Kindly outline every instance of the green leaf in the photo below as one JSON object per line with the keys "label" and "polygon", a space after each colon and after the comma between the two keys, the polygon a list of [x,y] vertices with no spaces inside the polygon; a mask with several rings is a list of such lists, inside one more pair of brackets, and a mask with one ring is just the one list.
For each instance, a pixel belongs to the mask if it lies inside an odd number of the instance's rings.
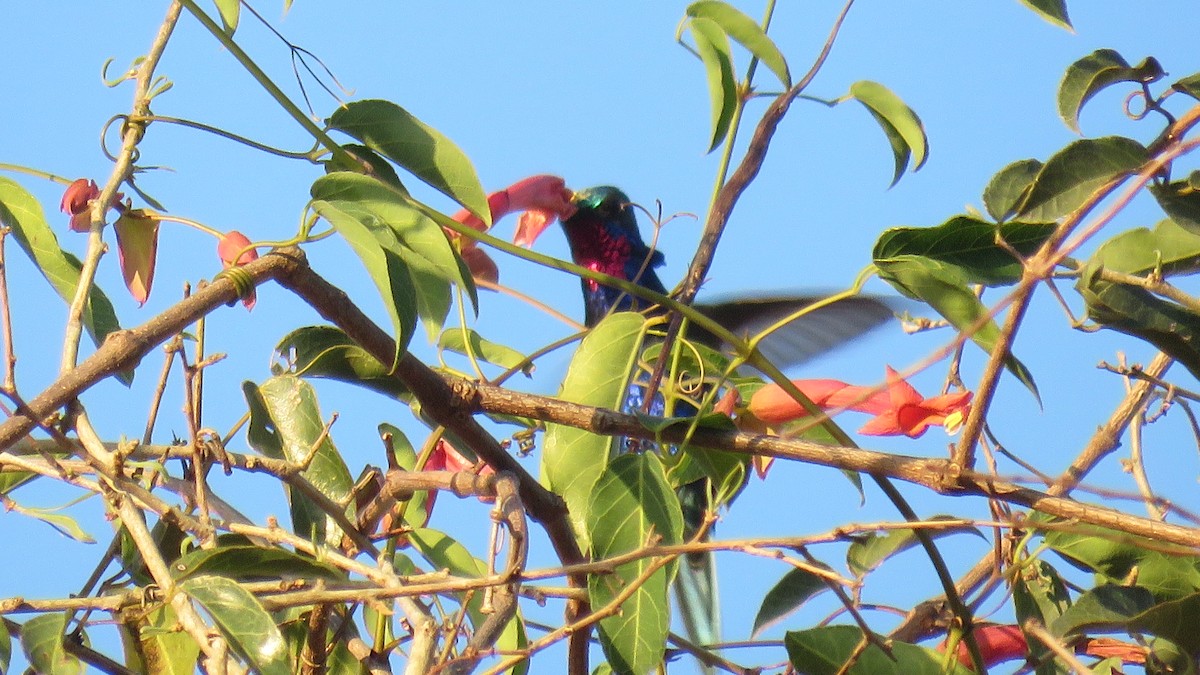
{"label": "green leaf", "polygon": [[[328,434],[324,434],[325,422],[320,413],[315,392],[310,384],[294,376],[282,375],[270,378],[258,386],[251,382],[243,382],[243,391],[250,408],[251,418],[247,437],[251,446],[265,455],[300,465],[307,460],[311,460],[301,475],[326,497],[338,504],[349,504],[354,482],[348,468]],[[299,536],[336,547],[340,545],[343,532],[311,499],[289,485],[288,491],[294,530]]]}
{"label": "green leaf", "polygon": [[755,618],[751,636],[756,638],[761,631],[779,621],[800,607],[809,599],[819,593],[829,589],[828,584],[820,577],[807,570],[796,568],[792,568],[765,595]]}
{"label": "green leaf", "polygon": [[1076,525],[1072,531],[1050,531],[1045,534],[1046,544],[1070,563],[1080,568],[1100,575],[1102,579],[1115,583],[1125,583],[1136,570],[1137,585],[1148,590],[1159,600],[1172,600],[1186,597],[1200,590],[1200,558],[1188,555],[1172,555],[1155,549],[1155,542],[1100,527]]}
{"label": "green leaf", "polygon": [[514,349],[487,340],[471,329],[459,327],[452,327],[441,334],[438,341],[438,347],[508,369],[524,364],[521,371],[528,377],[533,371],[533,363],[527,363],[524,355]]}
{"label": "green leaf", "polygon": [[[381,423],[376,427],[381,439],[387,437],[397,466],[407,471],[415,471],[418,458],[418,454],[406,436],[399,428],[387,423]],[[415,491],[410,499],[404,513],[404,521],[414,528],[423,526],[428,522],[430,491]]]}
{"label": "green leaf", "polygon": [[[596,482],[589,503],[586,525],[590,540],[592,560],[601,560],[642,548],[654,537],[660,537],[663,544],[676,544],[682,540],[683,520],[678,501],[666,479],[661,461],[652,453],[622,455],[612,460]],[[621,613],[601,620],[599,626],[600,639],[605,655],[615,671],[623,673],[646,673],[662,662],[670,625],[668,590],[675,567],[671,564],[653,573],[621,604]],[[595,609],[609,605],[653,564],[652,559],[642,559],[619,566],[610,575],[589,575],[588,588],[591,605]]]}
{"label": "green leaf", "polygon": [[1023,4],[1035,12],[1047,21],[1062,28],[1073,32],[1073,28],[1067,14],[1066,0],[1020,0]]}
{"label": "green leaf", "polygon": [[709,152],[720,146],[727,137],[731,121],[738,102],[736,81],[733,71],[732,57],[729,43],[726,34],[714,20],[702,18],[692,18],[689,24],[698,53],[705,67],[712,109],[712,131]]}
{"label": "green leaf", "polygon": [[991,180],[985,189],[983,195],[984,204],[989,214],[997,221],[1003,221],[1012,216],[1020,203],[1025,197],[1042,165],[1040,161],[1032,158],[1014,162],[1001,169]]}
{"label": "green leaf", "polygon": [[32,472],[14,471],[7,471],[0,474],[0,495],[7,495],[17,488],[34,480],[41,475]]}
{"label": "green leaf", "polygon": [[82,529],[74,519],[65,515],[54,513],[54,509],[45,509],[20,507],[16,509],[23,514],[41,521],[52,527],[60,533],[78,542],[90,544],[95,543],[95,539]]}
{"label": "green leaf", "polygon": [[928,143],[923,125],[916,113],[891,91],[882,85],[871,81],[858,81],[851,86],[849,95],[867,108],[879,123],[891,143],[895,160],[895,172],[891,185],[896,184],[911,160],[913,172],[919,170],[928,159]]}
{"label": "green leaf", "polygon": [[[10,178],[0,177],[0,224],[10,228],[19,245],[63,299],[70,303],[80,278],[81,263],[72,255],[62,249],[37,200]],[[83,326],[98,347],[110,333],[120,329],[113,305],[100,288],[93,285],[82,315]],[[127,385],[132,382],[132,370],[118,374],[118,379]]]}
{"label": "green leaf", "polygon": [[[635,362],[646,326],[646,319],[638,313],[623,312],[610,315],[597,324],[581,342],[567,371],[560,394],[561,400],[611,409],[619,409],[627,394],[627,384]],[[542,454],[541,479],[548,488],[562,497],[567,505],[572,524],[583,548],[587,545],[585,521],[592,489],[612,454],[614,439],[564,425],[547,424]]]}
{"label": "green leaf", "polygon": [[885,641],[892,647],[892,656],[888,655],[873,644],[860,653],[848,671],[842,671],[842,667],[851,658],[864,636],[858,628],[850,626],[827,626],[803,631],[789,632],[785,635],[784,643],[792,666],[805,675],[833,675],[841,671],[852,675],[970,675],[972,671],[962,666],[958,662],[932,650],[901,642],[878,638],[881,643]]}
{"label": "green leaf", "polygon": [[209,549],[197,549],[181,557],[171,565],[172,575],[177,581],[199,575],[216,575],[239,581],[271,579],[309,578],[313,577],[334,580],[345,580],[346,574],[334,566],[288,550],[250,545],[233,545]]}
{"label": "green leaf", "polygon": [[292,669],[287,657],[286,644],[281,633],[272,618],[254,596],[233,581],[219,576],[199,575],[179,583],[178,589],[193,599],[214,619],[219,630],[229,641],[231,646],[256,670],[263,675],[291,675]]}
{"label": "green leaf", "polygon": [[377,153],[369,148],[359,144],[348,143],[341,146],[348,156],[355,161],[345,163],[343,155],[332,155],[324,164],[324,169],[327,174],[342,171],[347,171],[372,176],[383,182],[403,191],[407,194],[407,190],[399,178],[392,165]]}
{"label": "green leaf", "polygon": [[7,673],[11,664],[12,648],[12,640],[6,623],[0,620],[0,673]]}
{"label": "green leaf", "polygon": [[[881,534],[873,533],[853,537],[846,554],[847,565],[855,575],[861,577],[872,571],[890,557],[920,544],[919,540],[913,530],[905,529],[895,529]],[[928,536],[935,538],[961,533],[972,533],[983,536],[976,528],[966,526],[958,526],[951,528],[927,530]],[[933,516],[932,521],[946,520],[957,520],[952,516]]]}
{"label": "green leaf", "polygon": [[1149,187],[1150,191],[1166,214],[1182,227],[1195,234],[1200,234],[1200,193],[1191,185],[1189,180],[1182,180],[1165,184],[1151,183]]}
{"label": "green leaf", "polygon": [[1147,160],[1148,156],[1144,147],[1136,141],[1123,137],[1111,136],[1100,138],[1075,141],[1048,159],[1037,175],[1028,194],[1018,210],[1017,216],[1026,220],[1048,222],[1068,214],[1080,207],[1097,189],[1115,178],[1136,172]]}
{"label": "green leaf", "polygon": [[275,376],[287,373],[304,377],[327,378],[363,387],[405,401],[412,396],[405,386],[397,379],[388,374],[389,369],[356,343],[340,329],[332,326],[309,326],[297,329],[283,337],[275,348],[276,356],[288,364],[287,369],[273,363],[272,372]]}
{"label": "green leaf", "polygon": [[1171,220],[1162,220],[1152,230],[1143,227],[1123,232],[1113,237],[1098,248],[1086,265],[1092,268],[1100,267],[1119,272],[1139,275],[1156,271],[1165,277],[1200,272],[1200,234],[1183,227]]}
{"label": "green leaf", "polygon": [[[999,338],[999,327],[988,316],[988,311],[979,298],[967,286],[968,280],[960,267],[918,255],[901,255],[885,259],[875,259],[880,277],[906,296],[926,302],[960,331],[975,330],[969,337],[989,354],[995,349]],[[1040,396],[1032,376],[1025,366],[1010,353],[1005,358],[1005,366],[1040,400]]]}
{"label": "green leaf", "polygon": [[1183,93],[1196,99],[1200,99],[1200,73],[1196,73],[1173,83],[1171,89]]}
{"label": "green leaf", "polygon": [[873,250],[876,265],[907,256],[919,256],[945,264],[959,274],[969,283],[975,283],[993,287],[1010,285],[1020,280],[1023,269],[1021,260],[1013,256],[1012,250],[1025,257],[1035,253],[1054,231],[1054,223],[1006,222],[998,225],[967,216],[956,216],[939,225],[932,227],[903,227],[887,229],[878,239]]}
{"label": "green leaf", "polygon": [[344,104],[328,120],[329,127],[343,132],[361,141],[364,145],[396,163],[424,182],[453,199],[489,224],[492,220],[487,198],[469,158],[453,142],[394,103],[382,100],[364,100]]}
{"label": "green leaf", "polygon": [[21,626],[21,643],[26,658],[35,672],[57,675],[73,675],[85,673],[85,667],[81,661],[67,651],[63,642],[67,619],[67,615],[63,613],[47,613],[29,619]]}
{"label": "green leaf", "polygon": [[1183,306],[1160,298],[1140,287],[1106,281],[1089,274],[1082,275],[1076,285],[1086,304],[1088,318],[1103,327],[1142,339],[1179,361],[1196,377],[1200,377],[1200,316]]}
{"label": "green leaf", "polygon": [[1096,94],[1108,86],[1121,82],[1151,83],[1161,78],[1164,74],[1158,62],[1152,57],[1146,59],[1136,67],[1131,67],[1119,53],[1110,49],[1100,49],[1072,64],[1066,72],[1058,90],[1058,102],[1059,114],[1070,129],[1079,133],[1078,116],[1083,105]]}
{"label": "green leaf", "polygon": [[1085,629],[1104,631],[1125,629],[1133,617],[1154,606],[1154,599],[1150,592],[1143,588],[1135,586],[1121,586],[1114,584],[1104,584],[1089,590],[1079,596],[1074,604],[1048,627],[1054,635],[1062,637]]}
{"label": "green leaf", "polygon": [[220,15],[224,29],[231,37],[235,32],[239,22],[241,0],[214,0],[216,6]]}
{"label": "green leaf", "polygon": [[[449,282],[455,284],[467,292],[473,306],[477,307],[477,297],[473,279],[440,226],[423,212],[422,208],[402,191],[371,176],[345,172],[320,177],[312,186],[313,208],[338,228],[363,240],[362,247],[367,250],[383,248],[385,259],[403,265],[403,272],[409,277],[405,283],[415,289],[404,294],[413,296],[417,313],[424,319],[431,340],[436,339],[450,308]],[[391,296],[398,295],[393,287]],[[376,281],[378,287],[383,276]]]}
{"label": "green leaf", "polygon": [[[1070,598],[1064,583],[1055,569],[1043,560],[1032,560],[1020,567],[1020,574],[1014,581],[1012,587],[1014,608],[1018,625],[1025,626],[1027,621],[1033,620],[1037,625],[1047,626],[1059,618],[1071,605]],[[1036,675],[1058,675],[1065,672],[1055,661],[1049,648],[1034,636],[1026,635],[1026,642],[1030,651],[1031,661],[1038,664],[1034,671]]]}
{"label": "green leaf", "polygon": [[757,22],[729,4],[715,0],[700,0],[689,5],[686,12],[689,17],[711,19],[730,37],[746,49],[773,72],[780,81],[784,88],[792,88],[792,82],[786,60],[778,48]]}
{"label": "green leaf", "polygon": [[164,604],[149,612],[137,635],[133,637],[138,641],[137,652],[142,662],[136,670],[157,675],[193,675],[196,671],[197,661],[201,648],[189,634],[178,629],[179,621],[170,605]]}

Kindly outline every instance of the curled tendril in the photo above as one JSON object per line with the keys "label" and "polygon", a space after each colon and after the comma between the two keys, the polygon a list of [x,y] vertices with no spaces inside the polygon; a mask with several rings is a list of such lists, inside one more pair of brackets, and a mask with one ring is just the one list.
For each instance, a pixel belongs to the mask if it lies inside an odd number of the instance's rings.
{"label": "curled tendril", "polygon": [[105,85],[111,88],[115,87],[126,81],[135,79],[137,74],[138,69],[145,59],[145,56],[138,56],[131,64],[126,72],[114,79],[108,79],[108,69],[115,59],[110,57],[103,63],[101,76]]}
{"label": "curled tendril", "polygon": [[120,120],[123,128],[128,119],[128,115],[115,115],[107,120],[101,129],[100,138],[100,146],[103,154],[112,162],[116,162],[117,158],[107,147],[106,137],[112,125]]}
{"label": "curled tendril", "polygon": [[[239,266],[235,266],[224,270],[216,275],[215,279],[228,279],[233,285],[238,294],[238,300],[245,300],[254,289],[253,279],[245,269]],[[235,301],[231,301],[227,306],[232,306]]]}
{"label": "curled tendril", "polygon": [[[1154,107],[1144,91],[1136,90],[1131,92],[1126,96],[1123,107],[1126,115],[1131,119],[1135,121],[1139,121],[1145,118]],[[1140,101],[1143,108],[1139,111],[1135,112],[1133,108],[1135,101]]]}

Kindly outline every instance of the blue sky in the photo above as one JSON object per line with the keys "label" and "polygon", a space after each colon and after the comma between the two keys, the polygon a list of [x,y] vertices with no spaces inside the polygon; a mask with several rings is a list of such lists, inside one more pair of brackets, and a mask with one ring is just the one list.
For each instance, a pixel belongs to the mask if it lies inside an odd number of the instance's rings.
{"label": "blue sky", "polygon": [[[859,1],[810,94],[833,99],[862,79],[880,81],[901,96],[924,119],[932,151],[927,166],[889,190],[892,161],[885,138],[862,107],[797,103],[781,127],[760,177],[738,205],[703,292],[711,296],[846,287],[869,261],[872,242],[888,226],[937,224],[973,205],[992,174],[1017,158],[1045,158],[1076,137],[1056,116],[1054,92],[1066,66],[1099,47],[1115,48],[1132,62],[1154,54],[1174,79],[1200,70],[1194,44],[1193,3],[1072,3],[1075,35],[1048,25],[1015,1]],[[522,3],[298,3],[282,18],[278,2],[255,4],[292,42],[317,54],[349,90],[345,97],[393,99],[454,140],[471,158],[486,189],[497,189],[534,172],[562,174],[573,188],[615,183],[646,206],[660,199],[666,212],[705,213],[718,159],[706,154],[709,112],[701,65],[672,39],[686,3],[622,1],[587,3],[530,0]],[[109,165],[96,144],[104,120],[128,109],[132,88],[104,88],[98,73],[107,58],[116,72],[147,48],[162,13],[159,3],[7,3],[4,78],[9,90],[0,160],[70,176],[108,177]],[[990,421],[1008,449],[1057,474],[1124,393],[1122,381],[1094,368],[1123,350],[1134,361],[1146,361],[1153,351],[1122,336],[1074,332],[1051,297],[1037,298],[1015,348],[1042,386],[1042,409],[1012,379],[1005,379]],[[172,169],[145,174],[138,182],[174,213],[265,241],[292,234],[319,167],[267,156],[198,131],[153,126],[142,148],[143,163]],[[278,147],[304,151],[311,143],[197,23],[185,14],[159,68],[176,86],[152,105],[155,113],[199,120]],[[896,518],[880,495],[868,491],[867,505],[830,469],[779,465],[766,484],[753,483],[718,527],[721,537],[820,532],[837,523]],[[319,319],[281,290],[267,287],[252,314],[238,307],[216,313],[209,324],[211,347],[231,356],[208,376],[208,425],[226,429],[243,411],[239,382],[267,378],[271,346],[290,329]],[[28,398],[53,379],[66,308],[14,247],[9,248],[21,391]],[[9,541],[35,541],[0,580],[0,595],[59,596],[77,589],[99,550],[81,547],[14,513],[0,514],[0,532]],[[219,270],[212,240],[182,227],[162,231],[155,293],[142,309],[123,294],[115,255],[106,256],[99,277],[126,325],[138,324],[178,299],[182,282],[211,276]],[[866,383],[880,381],[885,364],[908,367],[951,338],[946,332],[910,336],[891,326],[797,374]],[[320,385],[323,411],[342,414],[333,434],[352,469],[383,462],[374,426],[384,420],[412,427],[406,410],[338,385]],[[1181,506],[1195,508],[1196,452],[1183,415],[1176,411],[1146,432],[1152,483]],[[484,294],[477,329],[488,338],[530,351],[569,329],[506,298]],[[840,5],[781,2],[771,31],[797,75],[807,69]],[[762,593],[786,570],[776,563],[722,556],[729,638],[745,637]],[[105,382],[84,398],[107,438],[140,436],[157,357],[153,356],[132,390]],[[331,239],[309,248],[312,264],[386,324],[381,302],[347,246]],[[500,259],[502,281],[580,317],[577,280],[515,259]],[[1081,124],[1086,135],[1126,134],[1147,142],[1158,128],[1120,115],[1121,93],[1104,92],[1085,107]],[[246,15],[236,38],[287,92],[297,94],[285,46]],[[691,259],[700,222],[679,218],[663,231],[664,281],[673,285]],[[7,173],[39,196],[66,247],[82,252],[84,238],[65,232],[66,217],[56,212],[61,187]],[[240,505],[254,518],[285,511],[268,482],[239,478]],[[949,442],[937,429],[918,441],[887,439],[864,445],[908,454],[941,456]],[[984,502],[928,498],[919,489],[905,489],[924,514],[951,512],[987,517]],[[904,606],[934,593],[933,584],[875,584],[869,599]],[[565,369],[565,353],[542,362],[527,390],[553,394]],[[1148,199],[1139,199],[1108,231],[1152,224],[1159,218]],[[75,493],[45,486],[16,493],[23,505],[50,506],[70,500]],[[101,541],[109,534],[95,499],[70,509]],[[965,570],[988,544],[964,540],[950,548],[951,563]],[[185,434],[176,399],[168,402],[157,440]],[[898,573],[929,580],[928,562],[911,552],[898,561]],[[1096,483],[1129,491],[1132,486],[1113,461]],[[922,392],[935,392],[945,371],[935,368],[913,379]],[[538,242],[539,250],[565,258],[565,242],[551,231]],[[794,619],[794,627],[812,625],[833,606],[819,603]],[[318,118],[337,105],[307,80]],[[979,377],[981,354],[968,350],[963,373],[969,384]],[[452,212],[449,201],[428,190],[420,196]],[[418,356],[436,358],[420,337],[413,344]],[[750,16],[762,14],[757,3],[739,3]],[[775,83],[760,69],[759,84],[768,91]],[[465,512],[482,519],[484,510],[471,503]],[[1196,384],[1178,368],[1181,387]],[[877,280],[870,291],[891,292]]]}

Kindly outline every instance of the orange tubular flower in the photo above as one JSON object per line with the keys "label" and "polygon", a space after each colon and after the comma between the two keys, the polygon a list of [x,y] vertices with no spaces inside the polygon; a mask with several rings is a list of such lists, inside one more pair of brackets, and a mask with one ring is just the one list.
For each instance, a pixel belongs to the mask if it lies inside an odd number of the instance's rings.
{"label": "orange tubular flower", "polygon": [[[219,240],[217,250],[225,269],[238,265],[249,263],[259,257],[255,248],[242,253],[251,243],[249,239],[239,231],[234,230],[227,233]],[[256,291],[252,289],[241,301],[248,310],[252,310],[256,302]]]}
{"label": "orange tubular flower", "polygon": [[[796,380],[792,383],[815,404],[824,410],[847,409],[876,415],[859,432],[867,435],[905,435],[911,438],[918,438],[931,426],[943,426],[953,434],[965,418],[970,406],[971,392],[959,392],[925,399],[892,368],[887,367],[887,390],[877,392],[874,387],[855,386],[836,380]],[[778,424],[808,416],[807,411],[778,385],[770,384],[755,392],[747,409],[759,420],[768,424]]]}
{"label": "orange tubular flower", "polygon": [[[565,185],[564,179],[550,175],[536,175],[517,182],[505,189],[489,195],[488,201],[493,223],[513,212],[522,212],[513,241],[519,245],[528,246],[555,220],[568,218],[576,211],[571,202],[573,194]],[[493,282],[498,281],[498,268],[486,253],[478,249],[474,241],[460,237],[456,233],[448,232],[452,239],[460,240],[461,255],[475,278]],[[454,220],[480,231],[486,230],[483,221],[465,209],[453,215]]]}
{"label": "orange tubular flower", "polygon": [[[985,665],[989,667],[1005,661],[1025,657],[1028,651],[1026,640],[1018,625],[979,625],[974,628],[973,633]],[[964,667],[971,668],[973,664],[967,646],[963,641],[957,645],[957,659]],[[938,649],[943,652],[947,644],[943,642]]]}

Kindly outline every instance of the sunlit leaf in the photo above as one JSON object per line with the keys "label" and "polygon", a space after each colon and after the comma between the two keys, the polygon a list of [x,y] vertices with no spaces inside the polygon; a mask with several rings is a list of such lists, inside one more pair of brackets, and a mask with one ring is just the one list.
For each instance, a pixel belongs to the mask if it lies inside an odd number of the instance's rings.
{"label": "sunlit leaf", "polygon": [[1003,221],[1012,216],[1021,202],[1025,197],[1042,165],[1040,161],[1032,158],[1014,162],[1001,169],[990,181],[983,193],[983,202],[989,214],[997,221]]}
{"label": "sunlit leaf", "polygon": [[1200,193],[1191,185],[1189,180],[1182,180],[1164,184],[1152,183],[1149,187],[1151,193],[1156,199],[1164,212],[1180,226],[1195,234],[1200,234]]}
{"label": "sunlit leaf", "polygon": [[901,99],[883,85],[869,81],[858,81],[851,86],[850,96],[864,105],[872,114],[880,124],[892,145],[896,168],[892,182],[892,186],[898,181],[911,159],[913,172],[919,170],[928,159],[928,143],[923,124],[915,112],[904,103]]}
{"label": "sunlit leaf", "polygon": [[[654,453],[625,454],[612,460],[595,483],[588,508],[586,526],[590,535],[592,559],[601,560],[642,548],[654,537],[661,537],[662,544],[675,544],[682,540],[683,520],[676,497],[666,479],[661,462]],[[673,565],[668,565],[650,575],[622,604],[620,613],[600,620],[600,641],[609,662],[618,673],[647,673],[662,661],[670,620],[668,609],[668,589],[674,573]],[[641,559],[619,566],[610,575],[589,575],[588,590],[592,608],[608,606],[652,565],[653,559]]]}
{"label": "sunlit leaf", "polygon": [[792,84],[790,73],[785,58],[773,41],[762,29],[758,23],[731,5],[717,0],[700,0],[688,6],[685,13],[694,18],[705,18],[716,22],[726,34],[745,48],[773,72],[785,88],[791,88]]}
{"label": "sunlit leaf", "polygon": [[288,367],[273,365],[272,373],[276,375],[288,373],[304,377],[327,378],[361,386],[380,393],[403,400],[409,398],[410,394],[405,386],[397,379],[388,374],[389,369],[368,352],[352,340],[340,329],[333,326],[307,326],[295,330],[283,337],[275,347],[276,354]]}
{"label": "sunlit leaf", "polygon": [[829,589],[827,582],[812,572],[804,569],[793,568],[786,573],[764,596],[753,625],[752,637],[757,636],[764,629],[776,623],[800,607],[809,599],[819,593]]}
{"label": "sunlit leaf", "polygon": [[191,675],[195,673],[200,649],[194,638],[186,632],[179,630],[179,621],[170,605],[164,604],[148,613],[136,636],[131,636],[138,641],[138,654],[143,662],[144,672],[156,675]]}
{"label": "sunlit leaf", "polygon": [[[860,655],[857,651],[863,639],[863,633],[855,626],[827,626],[801,631],[787,632],[784,642],[791,665],[804,675],[832,675],[843,672],[852,675],[970,675],[972,671],[962,666],[954,659],[947,660],[943,654],[914,645],[878,637],[878,642],[887,642],[891,648],[891,656],[871,643]],[[847,670],[842,669],[854,654],[854,665]]]}
{"label": "sunlit leaf", "polygon": [[289,675],[293,672],[287,657],[286,643],[275,622],[255,597],[236,582],[219,576],[201,575],[187,579],[178,585],[178,589],[189,596],[209,614],[235,651],[245,658],[254,669],[263,675]]}
{"label": "sunlit leaf", "polygon": [[1183,93],[1196,99],[1200,99],[1200,73],[1197,73],[1181,79],[1172,84],[1172,89]]}
{"label": "sunlit leaf", "polygon": [[63,643],[67,620],[67,615],[63,613],[47,613],[30,618],[21,627],[21,643],[26,658],[36,672],[58,675],[77,675],[85,672],[85,667],[79,659],[68,652]]}
{"label": "sunlit leaf", "polygon": [[[250,408],[251,418],[247,437],[252,447],[267,456],[287,460],[298,467],[309,461],[301,475],[326,497],[338,504],[349,504],[353,483],[348,467],[325,430],[326,421],[321,415],[315,392],[310,384],[295,376],[279,375],[268,379],[260,385],[249,382],[243,383],[243,390]],[[295,488],[287,486],[294,531],[304,538],[324,542],[336,547],[340,544],[343,533],[330,517],[310,498]]]}
{"label": "sunlit leaf", "polygon": [[1088,318],[1103,327],[1140,338],[1176,359],[1196,377],[1200,377],[1200,316],[1183,306],[1156,296],[1141,287],[1106,281],[1092,274],[1082,275],[1076,286],[1086,302]]}
{"label": "sunlit leaf", "polygon": [[1085,139],[1073,142],[1047,160],[1037,175],[1027,196],[1018,209],[1017,216],[1026,220],[1048,222],[1068,214],[1077,209],[1101,186],[1118,177],[1136,172],[1147,160],[1147,152],[1141,144],[1129,138],[1112,136],[1094,139]]}
{"label": "sunlit leaf", "polygon": [[1058,90],[1058,102],[1059,114],[1070,129],[1079,133],[1078,114],[1085,103],[1097,93],[1107,87],[1120,82],[1150,83],[1161,78],[1164,74],[1158,62],[1152,57],[1146,59],[1136,67],[1131,67],[1119,53],[1110,49],[1100,49],[1077,61],[1068,68]]}
{"label": "sunlit leaf", "polygon": [[1166,277],[1200,271],[1200,234],[1183,227],[1171,220],[1162,220],[1152,230],[1144,227],[1125,231],[1113,237],[1098,248],[1088,263],[1088,267],[1099,267],[1123,273],[1140,275],[1155,271]]}
{"label": "sunlit leaf", "polygon": [[[863,576],[875,569],[885,561],[901,552],[916,546],[920,543],[914,531],[909,529],[898,529],[880,533],[872,533],[854,537],[846,555],[847,566],[857,576]],[[937,538],[958,533],[972,533],[982,537],[981,533],[975,528],[967,526],[957,526],[938,529],[925,530],[930,538]],[[955,519],[950,516],[933,516],[932,521]]]}
{"label": "sunlit leaf", "polygon": [[[573,358],[563,382],[560,398],[567,401],[611,409],[619,409],[627,394],[627,383],[636,360],[646,321],[639,313],[623,312],[607,316],[583,339]],[[586,514],[593,486],[609,461],[614,443],[613,438],[562,425],[547,424],[541,464],[542,481],[565,500],[573,527],[586,546]]]}
{"label": "sunlit leaf", "polygon": [[24,515],[40,520],[64,535],[78,542],[92,544],[96,540],[88,534],[72,517],[53,512],[53,510],[21,507],[20,512]]}
{"label": "sunlit leaf", "polygon": [[[77,258],[61,248],[53,231],[46,220],[40,204],[32,195],[11,179],[0,177],[0,225],[11,228],[14,238],[59,295],[69,303],[73,297],[80,277],[81,264]],[[98,347],[111,332],[121,329],[114,309],[108,298],[98,286],[93,285],[82,315],[83,325]],[[121,381],[127,384],[132,383],[132,370],[117,375]]]}
{"label": "sunlit leaf", "polygon": [[234,545],[205,549],[197,549],[182,556],[172,564],[171,571],[174,578],[178,580],[205,574],[216,575],[240,581],[269,579],[308,578],[316,577],[334,580],[345,580],[346,574],[333,566],[307,556],[283,549],[249,545]]}
{"label": "sunlit leaf", "polygon": [[1021,2],[1039,15],[1044,19],[1049,22],[1060,27],[1073,32],[1073,28],[1071,24],[1067,13],[1066,0],[1021,0]]}
{"label": "sunlit leaf", "polygon": [[241,0],[214,0],[216,6],[220,15],[224,30],[230,35],[234,34],[238,26],[240,13]]}
{"label": "sunlit leaf", "polygon": [[1200,590],[1200,557],[1188,555],[1175,555],[1155,549],[1155,542],[1100,527],[1075,525],[1071,531],[1059,530],[1045,532],[1046,544],[1070,563],[1080,568],[1097,574],[1101,579],[1114,583],[1126,583],[1132,573],[1136,573],[1137,584],[1151,592],[1158,600],[1173,600],[1189,596]]}
{"label": "sunlit leaf", "polygon": [[[506,369],[511,369],[526,362],[525,356],[514,349],[485,339],[472,329],[451,327],[442,333],[438,341],[438,348],[469,356],[484,362],[494,364]],[[527,363],[522,368],[522,372],[528,376],[532,373],[533,367],[532,363]]]}
{"label": "sunlit leaf", "polygon": [[383,100],[364,100],[344,104],[327,120],[330,128],[341,131],[359,140],[366,146],[393,161],[426,183],[450,197],[490,225],[491,216],[484,190],[468,157],[449,139],[396,104]]}
{"label": "sunlit leaf", "polygon": [[326,174],[341,171],[349,171],[375,177],[381,181],[407,193],[407,189],[403,185],[393,167],[390,163],[372,149],[359,144],[348,143],[341,146],[352,161],[346,163],[342,155],[333,155],[323,164]]}
{"label": "sunlit leaf", "polygon": [[697,49],[705,68],[712,109],[711,139],[709,148],[710,152],[721,145],[727,137],[733,114],[737,104],[737,85],[733,70],[732,57],[729,42],[725,33],[715,21],[702,17],[692,19],[689,24]]}

